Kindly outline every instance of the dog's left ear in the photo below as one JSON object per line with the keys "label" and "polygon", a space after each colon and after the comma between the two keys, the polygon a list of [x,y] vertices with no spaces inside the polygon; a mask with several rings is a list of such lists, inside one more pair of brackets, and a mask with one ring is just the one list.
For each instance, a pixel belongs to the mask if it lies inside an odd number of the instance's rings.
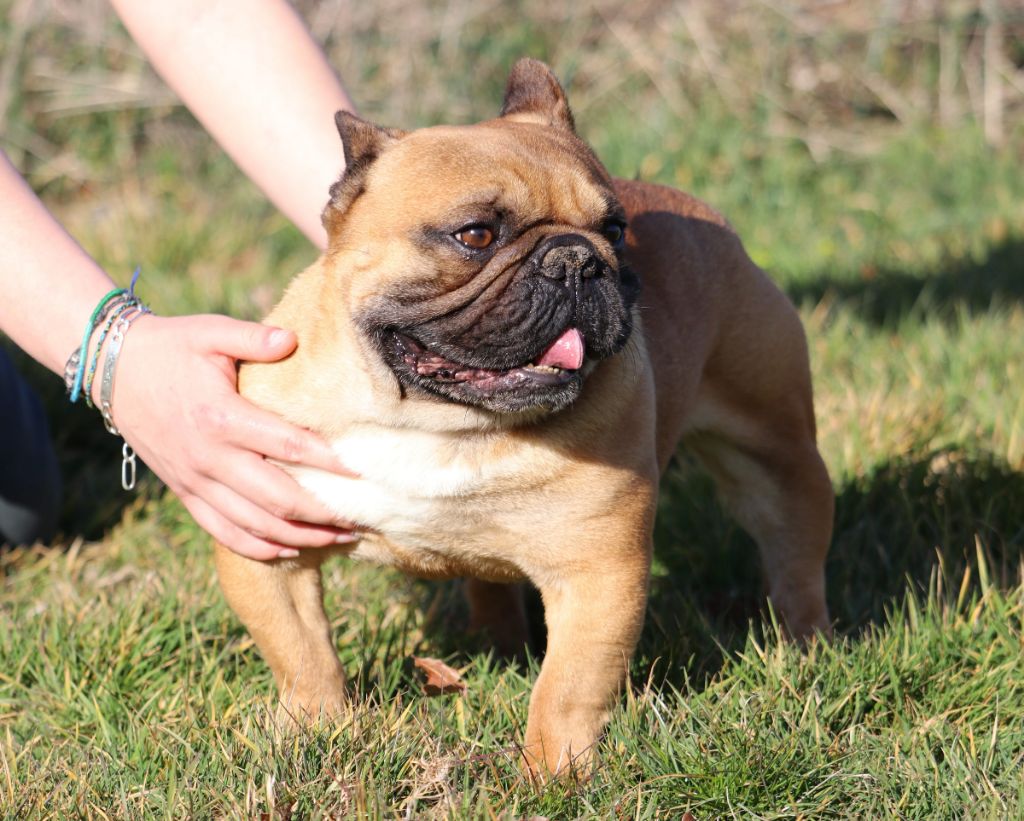
{"label": "dog's left ear", "polygon": [[530,58],[522,58],[516,62],[511,71],[507,85],[501,115],[522,121],[533,122],[575,132],[574,120],[564,90],[550,68],[543,62]]}
{"label": "dog's left ear", "polygon": [[335,122],[342,141],[345,161],[345,169],[340,179],[330,187],[330,200],[322,215],[322,221],[330,234],[336,217],[344,212],[355,198],[362,192],[368,169],[381,153],[391,144],[404,136],[406,132],[376,125],[342,109],[335,114]]}

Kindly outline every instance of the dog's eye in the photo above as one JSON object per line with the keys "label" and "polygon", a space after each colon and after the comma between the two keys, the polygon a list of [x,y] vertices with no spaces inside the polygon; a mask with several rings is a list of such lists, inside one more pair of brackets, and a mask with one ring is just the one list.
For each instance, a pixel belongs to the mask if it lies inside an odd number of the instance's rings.
{"label": "dog's eye", "polygon": [[494,232],[487,225],[473,224],[465,227],[456,232],[453,236],[463,245],[468,248],[475,250],[481,250],[490,246],[494,239]]}
{"label": "dog's eye", "polygon": [[613,247],[617,249],[621,247],[624,241],[625,233],[625,225],[618,221],[611,221],[606,224],[602,231],[603,235]]}

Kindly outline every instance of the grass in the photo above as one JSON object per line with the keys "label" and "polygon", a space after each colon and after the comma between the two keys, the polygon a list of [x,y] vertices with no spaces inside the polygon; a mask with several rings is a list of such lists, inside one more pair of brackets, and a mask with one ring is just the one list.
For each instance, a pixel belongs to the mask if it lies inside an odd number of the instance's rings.
{"label": "grass", "polygon": [[[337,562],[326,571],[328,604],[353,695],[352,711],[335,725],[287,736],[274,725],[270,674],[218,591],[205,535],[151,477],[134,497],[119,492],[117,446],[90,412],[64,404],[58,379],[25,365],[46,401],[68,484],[59,545],[0,552],[0,818],[343,817],[557,818],[802,817],[1010,818],[1024,815],[1024,398],[1024,172],[1020,104],[1008,104],[1002,148],[986,143],[983,119],[971,109],[977,18],[952,19],[962,53],[944,112],[933,111],[935,52],[925,23],[872,28],[838,20],[813,37],[807,13],[783,21],[768,4],[749,3],[725,20],[708,4],[690,4],[714,23],[722,64],[703,65],[690,32],[701,22],[654,2],[621,12],[596,2],[574,17],[536,1],[519,10],[425,3],[410,11],[383,0],[354,6],[339,24],[328,3],[302,6],[369,114],[404,126],[493,114],[506,65],[524,51],[548,58],[568,80],[580,127],[615,173],[680,185],[719,206],[801,310],[811,343],[821,444],[836,487],[838,512],[827,577],[838,638],[803,654],[778,642],[762,599],[754,546],[716,506],[709,483],[681,456],[663,482],[650,605],[628,692],[613,716],[592,781],[533,788],[513,764],[537,662],[522,670],[495,662],[480,638],[466,634],[457,584],[429,585],[387,571]],[[161,91],[119,29],[65,9],[62,17],[0,15],[0,43],[19,44],[18,85],[5,112],[4,145],[67,225],[107,268],[123,278],[141,260],[145,295],[159,312],[214,311],[258,317],[313,253]],[[442,656],[465,673],[465,697],[424,698],[412,655]],[[789,79],[799,59],[824,78],[811,92],[795,92]],[[882,79],[905,103],[886,113],[864,89]],[[70,91],[54,80],[54,65],[95,78]]]}
{"label": "grass", "polygon": [[335,815],[481,817],[500,811],[508,816],[673,818],[688,810],[697,816],[825,817],[932,816],[1013,817],[1021,805],[1019,776],[1024,738],[1024,685],[1020,661],[1024,595],[1005,593],[991,579],[946,590],[936,574],[926,594],[909,596],[861,634],[801,655],[791,647],[747,636],[711,678],[674,685],[645,680],[648,659],[638,660],[633,688],[616,714],[602,747],[603,763],[591,783],[534,790],[520,780],[509,744],[523,722],[530,675],[496,665],[482,653],[460,654],[471,687],[464,698],[424,699],[409,668],[408,656],[437,646],[429,634],[452,627],[423,619],[427,590],[392,574],[333,566],[329,585],[343,659],[353,678],[356,706],[338,725],[285,737],[273,726],[269,679],[250,642],[219,600],[200,541],[179,516],[176,562],[187,570],[168,575],[166,556],[152,546],[172,530],[159,512],[140,506],[106,543],[59,552],[15,553],[5,565],[4,612],[17,626],[2,637],[0,803],[10,818],[77,815],[86,817],[239,816],[330,817]]}

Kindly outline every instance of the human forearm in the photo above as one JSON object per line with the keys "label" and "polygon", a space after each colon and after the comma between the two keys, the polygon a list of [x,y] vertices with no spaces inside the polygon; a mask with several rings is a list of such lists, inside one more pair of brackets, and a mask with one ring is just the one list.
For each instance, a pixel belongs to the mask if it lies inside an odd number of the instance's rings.
{"label": "human forearm", "polygon": [[[252,405],[237,394],[236,360],[272,362],[290,355],[296,343],[293,333],[218,316],[145,317],[135,324],[119,356],[112,398],[113,420],[124,438],[181,499],[200,524],[225,545],[252,558],[295,556],[295,547],[317,547],[353,541],[348,525],[307,495],[275,462],[291,461],[334,472],[347,472],[325,440]],[[116,0],[126,23],[167,78],[241,166],[317,245],[325,244],[319,217],[329,186],[342,170],[343,154],[332,123],[334,110],[351,107],[344,92],[293,10],[282,1],[242,2],[238,0],[183,0],[169,5],[137,0]],[[35,358],[59,375],[102,296],[114,287],[108,276],[50,215],[0,151],[0,329]],[[100,332],[90,346],[93,364],[102,356]]]}
{"label": "human forearm", "polygon": [[114,285],[100,267],[54,219],[0,151],[0,259],[0,281],[3,297],[0,301],[0,328],[33,357],[57,374],[62,373],[69,354],[80,342],[80,335],[93,308]]}
{"label": "human forearm", "polygon": [[[212,316],[165,318],[148,316],[133,326],[119,360],[113,394],[113,419],[125,439],[182,500],[206,529],[231,548],[258,559],[292,554],[292,546],[320,546],[353,540],[333,515],[313,501],[287,475],[262,457],[292,460],[343,473],[344,469],[326,441],[249,404],[237,394],[235,359],[273,361],[289,354],[295,345],[294,335],[259,324]],[[79,346],[91,312],[114,283],[50,215],[0,151],[0,329],[39,361],[60,375],[71,351]]]}
{"label": "human forearm", "polygon": [[329,185],[338,178],[344,164],[340,142],[333,124],[333,113],[340,109],[354,110],[348,95],[295,11],[283,0],[180,0],[174,3],[156,3],[149,0],[111,0],[123,22],[165,80],[241,168],[294,223],[321,249],[327,241],[318,217],[327,199]]}

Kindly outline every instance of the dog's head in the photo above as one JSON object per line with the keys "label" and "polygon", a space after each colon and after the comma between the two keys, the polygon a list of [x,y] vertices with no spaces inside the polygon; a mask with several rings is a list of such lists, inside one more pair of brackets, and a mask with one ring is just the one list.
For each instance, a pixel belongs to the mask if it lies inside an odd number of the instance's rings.
{"label": "dog's head", "polygon": [[357,327],[408,395],[427,396],[500,414],[559,411],[579,397],[585,377],[599,361],[621,351],[631,334],[631,310],[639,285],[624,260],[625,215],[616,198],[608,173],[577,135],[563,89],[545,64],[526,58],[512,69],[500,117],[468,127],[433,127],[406,133],[382,128],[340,111],[336,119],[344,146],[347,171],[333,187],[323,218],[329,235],[328,262],[344,259],[338,274],[349,278],[350,309]]}

